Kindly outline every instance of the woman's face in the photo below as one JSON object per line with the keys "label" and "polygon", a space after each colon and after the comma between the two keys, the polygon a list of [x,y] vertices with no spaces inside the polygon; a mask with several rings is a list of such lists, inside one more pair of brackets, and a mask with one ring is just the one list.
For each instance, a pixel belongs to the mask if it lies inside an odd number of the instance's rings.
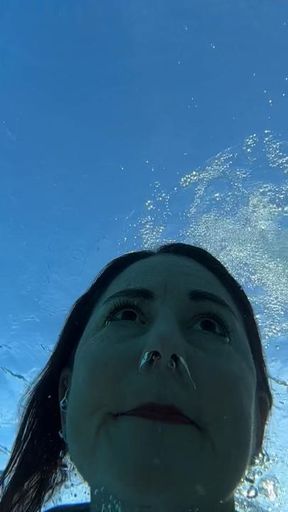
{"label": "woman's face", "polygon": [[[234,511],[234,493],[249,463],[255,438],[256,418],[256,374],[252,356],[240,314],[230,295],[212,273],[198,263],[184,257],[166,254],[153,257],[134,263],[113,281],[100,299],[83,334],[76,352],[72,376],[68,369],[63,370],[59,386],[59,400],[64,397],[66,381],[70,388],[68,402],[67,419],[62,413],[62,423],[71,459],[91,489],[91,511],[101,510],[101,504],[108,503],[110,495],[119,501],[123,512],[142,510],[162,512],[181,512],[189,509],[203,512]],[[148,401],[173,404],[183,410],[198,425],[199,429],[190,424],[172,424],[131,416],[113,417],[113,413],[126,411]],[[136,299],[139,309],[132,303],[123,307],[106,322],[109,313],[120,298],[105,302],[112,294],[128,288],[145,288],[154,293],[155,299]],[[145,351],[157,350],[162,356],[161,362],[143,372],[139,372],[139,363]],[[229,307],[218,305],[211,301],[197,301],[189,299],[189,293],[195,289],[212,293],[226,302]],[[174,352],[186,360],[196,389],[181,364],[173,371],[165,364]]]}

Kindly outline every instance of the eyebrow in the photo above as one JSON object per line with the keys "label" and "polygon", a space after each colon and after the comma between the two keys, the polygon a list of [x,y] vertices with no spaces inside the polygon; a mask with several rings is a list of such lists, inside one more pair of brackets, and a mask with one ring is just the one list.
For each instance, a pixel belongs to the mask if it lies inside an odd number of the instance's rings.
{"label": "eyebrow", "polygon": [[[197,289],[195,289],[188,292],[188,299],[195,302],[199,302],[206,301],[213,302],[229,311],[237,320],[237,316],[229,304],[223,299],[213,293]],[[109,297],[104,301],[103,305],[112,301],[117,297],[121,297],[140,298],[146,300],[154,301],[156,297],[154,292],[148,289],[144,288],[127,288],[119,291]]]}

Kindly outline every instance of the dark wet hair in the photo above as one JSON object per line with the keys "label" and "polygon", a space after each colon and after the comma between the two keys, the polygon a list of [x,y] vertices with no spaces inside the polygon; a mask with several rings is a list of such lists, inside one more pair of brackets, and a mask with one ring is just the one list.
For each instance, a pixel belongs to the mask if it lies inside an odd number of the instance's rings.
{"label": "dark wet hair", "polygon": [[59,437],[58,432],[61,428],[58,394],[58,389],[61,372],[66,367],[73,368],[75,353],[82,335],[97,302],[108,286],[121,272],[135,262],[161,254],[172,254],[187,257],[203,265],[216,276],[232,297],[242,316],[254,361],[257,378],[257,401],[259,412],[260,423],[257,427],[256,451],[253,455],[251,465],[255,464],[257,456],[261,454],[265,428],[271,412],[273,400],[269,385],[266,365],[263,354],[261,341],[255,317],[248,298],[239,284],[219,261],[204,249],[183,243],[172,243],[163,245],[156,249],[127,253],[113,260],[102,269],[91,286],[74,304],[61,332],[57,343],[45,367],[31,384],[22,399],[24,405],[17,434],[8,463],[0,479],[0,512],[40,512],[41,508],[50,500],[68,478],[67,471],[63,467],[63,461],[68,449],[65,442]]}

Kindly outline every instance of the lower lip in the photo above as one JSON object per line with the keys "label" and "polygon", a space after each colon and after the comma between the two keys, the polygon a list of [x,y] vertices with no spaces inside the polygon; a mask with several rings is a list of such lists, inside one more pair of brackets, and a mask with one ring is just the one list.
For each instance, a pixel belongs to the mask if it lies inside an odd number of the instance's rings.
{"label": "lower lip", "polygon": [[142,411],[144,412],[132,412],[124,414],[119,414],[119,416],[121,415],[130,416],[134,416],[144,418],[149,420],[173,424],[192,424],[192,422],[182,416],[172,415],[159,415],[146,412]]}

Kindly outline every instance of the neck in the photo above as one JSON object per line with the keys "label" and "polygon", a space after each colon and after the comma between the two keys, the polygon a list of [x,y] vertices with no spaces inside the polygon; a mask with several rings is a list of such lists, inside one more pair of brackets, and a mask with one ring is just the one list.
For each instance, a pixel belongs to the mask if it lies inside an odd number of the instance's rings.
{"label": "neck", "polygon": [[132,505],[117,498],[103,487],[95,491],[95,495],[90,497],[92,498],[87,512],[236,512],[234,498],[224,503],[200,505],[193,505],[184,507],[180,505],[175,507],[170,506],[163,502],[156,505],[145,505],[139,506]]}

